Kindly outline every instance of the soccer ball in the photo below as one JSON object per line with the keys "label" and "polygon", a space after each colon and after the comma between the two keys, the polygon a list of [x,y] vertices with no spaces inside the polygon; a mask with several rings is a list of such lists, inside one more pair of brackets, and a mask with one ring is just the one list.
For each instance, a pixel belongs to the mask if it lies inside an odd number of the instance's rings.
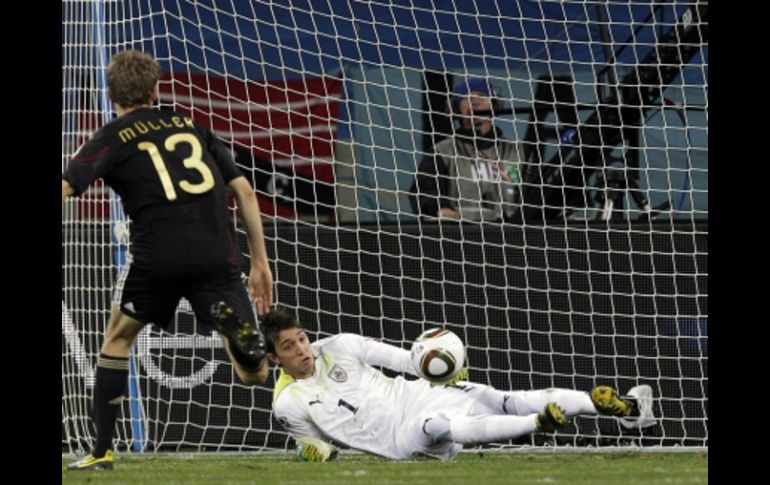
{"label": "soccer ball", "polygon": [[414,342],[411,349],[411,357],[415,370],[420,377],[432,382],[446,382],[456,376],[463,368],[465,364],[465,347],[461,339],[454,333],[445,329],[436,328],[425,331]]}

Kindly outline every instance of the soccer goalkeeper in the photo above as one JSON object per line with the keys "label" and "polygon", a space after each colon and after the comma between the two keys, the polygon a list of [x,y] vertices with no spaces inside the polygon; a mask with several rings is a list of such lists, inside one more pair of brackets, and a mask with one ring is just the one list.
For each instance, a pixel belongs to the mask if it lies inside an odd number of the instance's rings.
{"label": "soccer goalkeeper", "polygon": [[435,387],[427,381],[388,377],[372,366],[385,367],[405,374],[416,375],[409,351],[352,334],[340,334],[311,343],[301,323],[284,309],[274,309],[263,317],[262,327],[267,343],[268,359],[282,368],[275,387],[273,409],[277,420],[296,439],[299,456],[308,461],[324,461],[334,457],[336,444],[392,459],[408,459],[420,454],[447,460],[457,455],[464,444],[506,441],[535,431],[552,432],[565,425],[570,416],[601,414],[617,416],[629,427],[645,427],[653,424],[651,387],[645,385],[634,387],[623,398],[611,387],[598,386],[589,393],[564,389],[551,389],[535,391],[501,391],[488,386],[462,381]]}

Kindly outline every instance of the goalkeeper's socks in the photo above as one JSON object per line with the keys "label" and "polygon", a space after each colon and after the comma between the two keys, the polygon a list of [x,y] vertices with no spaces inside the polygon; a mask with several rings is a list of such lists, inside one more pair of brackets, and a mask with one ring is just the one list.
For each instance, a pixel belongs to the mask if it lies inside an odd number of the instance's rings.
{"label": "goalkeeper's socks", "polygon": [[117,413],[121,406],[127,386],[128,378],[128,358],[114,357],[100,354],[97,365],[95,386],[93,399],[94,417],[97,433],[96,444],[91,454],[96,458],[102,458],[108,449],[112,449],[112,438],[117,417]]}
{"label": "goalkeeper's socks", "polygon": [[464,444],[498,442],[514,438],[537,431],[537,414],[526,416],[520,416],[506,415],[502,416],[494,415],[489,415],[470,417],[453,417],[450,422],[451,438],[456,442]]}

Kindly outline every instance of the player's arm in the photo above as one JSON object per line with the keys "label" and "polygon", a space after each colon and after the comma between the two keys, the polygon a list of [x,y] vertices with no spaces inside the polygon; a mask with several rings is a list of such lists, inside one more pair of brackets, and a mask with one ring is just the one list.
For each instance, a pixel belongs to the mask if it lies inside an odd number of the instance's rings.
{"label": "player's arm", "polygon": [[[418,376],[412,360],[410,351],[405,349],[374,340],[366,338],[353,334],[344,334],[351,342],[346,343],[349,347],[358,349],[359,358],[364,362],[376,366],[385,367],[408,375]],[[462,380],[468,380],[468,370],[465,366],[460,373],[448,381],[440,383],[441,385],[448,384],[454,384]]]}
{"label": "player's arm", "polygon": [[230,151],[212,132],[198,125],[201,134],[204,138],[207,147],[228,186],[228,190],[233,193],[239,207],[241,218],[247,234],[251,263],[248,287],[250,297],[256,300],[257,312],[261,315],[268,312],[273,302],[273,279],[268,260],[264,239],[261,214],[254,190],[251,185],[236,166]]}
{"label": "player's arm", "polygon": [[398,372],[405,373],[416,376],[417,375],[411,360],[410,353],[408,350],[354,334],[341,334],[335,340],[332,345],[354,354],[357,359],[362,362],[370,365],[387,368]]}
{"label": "player's arm", "polygon": [[274,406],[274,414],[277,420],[296,442],[296,452],[299,460],[314,462],[322,462],[334,459],[337,455],[337,449],[321,436],[308,410],[304,408],[298,398],[284,393],[277,399]]}
{"label": "player's arm", "polygon": [[240,176],[231,180],[228,185],[233,193],[239,207],[242,221],[246,231],[250,253],[251,265],[248,286],[250,296],[256,299],[257,312],[261,315],[268,312],[273,302],[273,276],[269,264],[265,243],[261,214],[254,190],[244,176]]}
{"label": "player's arm", "polygon": [[85,192],[90,184],[110,171],[119,160],[116,155],[116,151],[110,141],[109,135],[105,134],[104,129],[101,129],[94,134],[93,138],[84,144],[70,160],[66,170],[62,175],[62,201],[71,196],[77,196]]}
{"label": "player's arm", "polygon": [[371,365],[384,367],[395,371],[412,375],[417,375],[414,368],[409,351],[405,349],[374,340],[364,339],[364,348],[365,350],[364,361]]}

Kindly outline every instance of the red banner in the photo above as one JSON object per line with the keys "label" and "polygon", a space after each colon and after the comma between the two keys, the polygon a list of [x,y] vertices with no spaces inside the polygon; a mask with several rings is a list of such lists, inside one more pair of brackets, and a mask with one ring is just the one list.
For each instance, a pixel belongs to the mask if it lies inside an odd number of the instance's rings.
{"label": "red banner", "polygon": [[[341,79],[328,77],[303,78],[286,81],[250,81],[212,75],[178,72],[165,74],[160,82],[161,103],[192,117],[236,149],[236,157],[239,163],[254,171],[252,179],[260,196],[260,205],[264,213],[291,216],[299,212],[313,212],[314,204],[320,203],[325,210],[334,206],[333,146],[341,92],[343,84]],[[277,193],[276,187],[289,180],[291,186],[281,193]]]}
{"label": "red banner", "polygon": [[[163,74],[159,85],[161,105],[190,116],[200,124],[210,129],[221,139],[234,147],[237,162],[252,173],[251,181],[258,191],[262,213],[292,217],[300,213],[332,212],[334,204],[333,146],[341,92],[343,84],[341,78],[319,77],[280,81],[252,81],[212,75],[176,72]],[[100,218],[110,216],[100,181],[87,197],[80,198],[79,215],[84,218]],[[80,132],[88,136],[97,128],[97,117],[93,110],[86,110],[80,118]]]}

